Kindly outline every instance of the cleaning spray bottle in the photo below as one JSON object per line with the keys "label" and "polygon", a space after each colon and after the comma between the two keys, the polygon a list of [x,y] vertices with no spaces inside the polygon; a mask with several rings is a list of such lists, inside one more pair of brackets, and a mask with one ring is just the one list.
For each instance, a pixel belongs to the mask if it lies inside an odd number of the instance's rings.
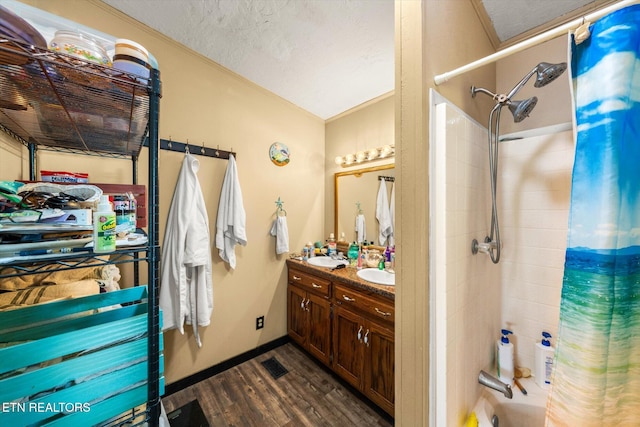
{"label": "cleaning spray bottle", "polygon": [[549,388],[550,384],[555,349],[551,346],[550,339],[552,335],[544,331],[542,333],[543,338],[540,343],[536,343],[535,352],[535,381],[537,385],[544,389]]}
{"label": "cleaning spray bottle", "polygon": [[93,224],[94,228],[93,233],[94,252],[99,253],[111,252],[116,250],[116,215],[109,200],[109,195],[102,195],[96,211],[93,213]]}
{"label": "cleaning spray bottle", "polygon": [[514,372],[514,346],[509,340],[508,335],[513,333],[512,331],[505,329],[501,330],[502,335],[501,339],[497,341],[497,355],[498,365],[497,367],[499,380],[507,384],[513,386]]}

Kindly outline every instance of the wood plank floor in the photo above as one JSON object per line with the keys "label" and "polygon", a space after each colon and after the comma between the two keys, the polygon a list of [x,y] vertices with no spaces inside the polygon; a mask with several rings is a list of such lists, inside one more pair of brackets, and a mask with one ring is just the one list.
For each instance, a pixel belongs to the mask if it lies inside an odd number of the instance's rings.
{"label": "wood plank floor", "polygon": [[[331,374],[321,367],[294,344],[288,343],[162,399],[167,414],[197,398],[211,427],[225,426],[244,427],[298,427],[335,426],[339,427],[356,426],[393,426],[393,420],[388,416],[381,415],[353,393]],[[261,362],[274,356],[289,372],[275,380],[264,367]]]}

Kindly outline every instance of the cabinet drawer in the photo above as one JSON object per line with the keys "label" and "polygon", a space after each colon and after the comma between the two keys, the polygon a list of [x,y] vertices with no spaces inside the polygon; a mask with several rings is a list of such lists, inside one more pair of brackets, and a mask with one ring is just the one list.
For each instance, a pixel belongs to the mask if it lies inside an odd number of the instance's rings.
{"label": "cabinet drawer", "polygon": [[393,323],[395,317],[394,304],[383,297],[372,295],[367,295],[357,290],[337,284],[334,284],[334,296],[336,303],[349,308],[363,312],[369,318],[378,319]]}
{"label": "cabinet drawer", "polygon": [[330,281],[299,271],[300,270],[289,269],[288,276],[289,282],[297,285],[304,289],[327,298],[330,296]]}

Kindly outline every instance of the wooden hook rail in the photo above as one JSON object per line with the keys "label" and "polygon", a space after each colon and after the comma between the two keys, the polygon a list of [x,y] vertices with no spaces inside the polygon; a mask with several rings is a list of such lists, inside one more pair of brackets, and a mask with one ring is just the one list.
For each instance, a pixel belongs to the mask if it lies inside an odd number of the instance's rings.
{"label": "wooden hook rail", "polygon": [[[237,161],[237,152],[223,150],[216,148],[205,147],[204,144],[200,145],[187,142],[186,143],[172,140],[160,139],[160,149],[165,150],[184,153],[188,152],[193,155],[198,155],[221,159],[229,159],[229,155],[233,155]],[[144,146],[148,147],[148,138],[145,142]]]}

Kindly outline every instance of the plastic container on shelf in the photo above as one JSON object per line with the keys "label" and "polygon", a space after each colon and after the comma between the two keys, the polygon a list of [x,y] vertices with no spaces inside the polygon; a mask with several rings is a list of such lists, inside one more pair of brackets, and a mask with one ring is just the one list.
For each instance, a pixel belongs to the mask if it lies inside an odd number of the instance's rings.
{"label": "plastic container on shelf", "polygon": [[137,75],[148,79],[150,73],[149,54],[145,47],[134,41],[126,39],[117,39],[115,43],[115,53],[113,59],[113,67],[117,69]]}
{"label": "plastic container on shelf", "polygon": [[80,31],[58,30],[49,44],[49,49],[56,52],[66,53],[79,59],[97,63],[101,65],[108,66],[112,65],[111,60],[108,55],[105,48],[98,42],[91,38],[91,36]]}

